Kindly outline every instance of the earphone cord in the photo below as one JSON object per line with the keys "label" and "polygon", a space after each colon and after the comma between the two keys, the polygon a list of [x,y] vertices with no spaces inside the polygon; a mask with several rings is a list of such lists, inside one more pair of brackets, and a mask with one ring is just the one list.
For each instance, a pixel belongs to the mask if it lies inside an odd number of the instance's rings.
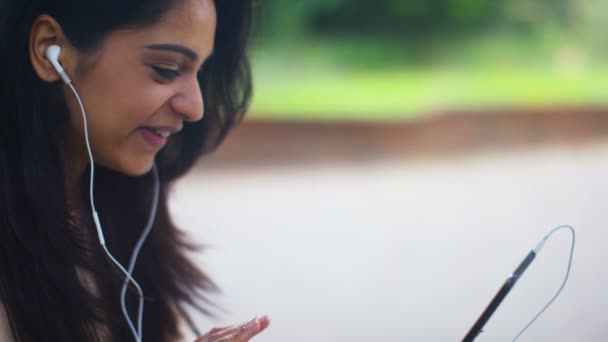
{"label": "earphone cord", "polygon": [[[112,255],[107,248],[100,221],[94,203],[94,161],[89,141],[86,113],[82,102],[78,93],[71,83],[67,83],[75,96],[82,112],[86,145],[90,161],[90,201],[94,222],[97,230],[100,243],[105,252],[110,259],[126,277],[123,286],[123,291],[126,291],[127,283],[131,282],[136,289],[139,295],[138,330],[136,330],[128,314],[125,303],[123,294],[121,290],[121,307],[123,314],[134,337],[137,342],[141,342],[141,332],[143,312],[143,293],[140,286],[131,276],[132,266],[128,273],[124,268]],[[145,231],[137,245],[136,252],[138,253],[148,232]],[[133,265],[138,254],[134,253],[131,260]],[[155,180],[157,180],[156,168],[155,170]]]}
{"label": "earphone cord", "polygon": [[[128,269],[129,278],[125,278],[121,291],[121,302],[123,313],[126,312],[126,300],[125,296],[129,281],[132,277],[133,272],[138,256],[143,245],[152,228],[157,209],[160,190],[160,184],[158,171],[155,163],[153,166],[154,190],[150,213],[144,230],[137,242],[136,246],[133,251],[129,264]],[[143,307],[143,300],[140,299],[138,309],[138,331],[140,335],[140,339],[144,337],[141,335],[142,329]]]}
{"label": "earphone cord", "polygon": [[536,314],[512,340],[514,342],[538,319],[555,300],[561,293],[569,277],[570,272],[572,263],[573,255],[575,244],[575,231],[571,226],[567,225],[563,225],[555,228],[548,233],[539,243],[533,251],[538,255],[544,244],[552,234],[558,230],[563,229],[569,229],[572,235],[571,245],[568,263],[566,272],[565,277],[560,287],[556,293],[546,305]]}

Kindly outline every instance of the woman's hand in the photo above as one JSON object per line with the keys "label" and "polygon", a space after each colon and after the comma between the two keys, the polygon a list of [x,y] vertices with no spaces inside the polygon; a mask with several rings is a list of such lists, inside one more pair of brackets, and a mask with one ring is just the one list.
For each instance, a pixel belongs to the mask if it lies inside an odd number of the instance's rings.
{"label": "woman's hand", "polygon": [[248,322],[238,326],[234,326],[215,328],[211,329],[208,333],[198,338],[195,342],[246,342],[267,328],[270,323],[270,319],[266,316],[259,318],[257,317]]}

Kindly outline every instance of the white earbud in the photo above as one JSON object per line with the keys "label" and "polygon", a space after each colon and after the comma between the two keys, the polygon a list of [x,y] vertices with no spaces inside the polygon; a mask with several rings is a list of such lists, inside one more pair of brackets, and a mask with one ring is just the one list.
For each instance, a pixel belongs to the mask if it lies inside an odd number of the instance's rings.
{"label": "white earbud", "polygon": [[62,67],[59,62],[59,56],[61,49],[58,45],[52,45],[47,48],[46,52],[46,56],[60,76],[64,81],[66,84],[70,84],[71,80],[67,75]]}
{"label": "white earbud", "polygon": [[[144,297],[140,285],[134,280],[132,276],[136,260],[142,246],[152,227],[156,212],[159,190],[159,180],[155,164],[154,167],[155,193],[149,219],[146,227],[139,240],[131,257],[128,271],[117,261],[107,248],[104,235],[94,201],[94,180],[95,164],[89,140],[87,120],[86,112],[82,101],[74,86],[59,62],[59,57],[61,50],[60,46],[56,45],[51,45],[46,50],[45,55],[57,72],[73,92],[81,110],[83,121],[85,142],[89,157],[90,165],[90,170],[89,193],[93,219],[97,230],[99,241],[106,254],[111,260],[122,272],[125,276],[121,293],[121,308],[126,321],[127,322],[136,342],[142,342],[142,333]],[[133,323],[127,311],[126,304],[126,292],[129,283],[132,283],[136,289],[139,296],[137,323],[137,328]]]}

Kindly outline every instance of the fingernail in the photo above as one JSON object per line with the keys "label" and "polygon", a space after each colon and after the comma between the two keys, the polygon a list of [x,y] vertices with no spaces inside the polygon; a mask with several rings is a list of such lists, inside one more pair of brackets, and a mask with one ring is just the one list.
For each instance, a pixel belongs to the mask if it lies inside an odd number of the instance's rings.
{"label": "fingernail", "polygon": [[256,316],[250,321],[244,325],[243,324],[242,329],[249,329],[255,326],[256,322],[258,319],[258,317]]}

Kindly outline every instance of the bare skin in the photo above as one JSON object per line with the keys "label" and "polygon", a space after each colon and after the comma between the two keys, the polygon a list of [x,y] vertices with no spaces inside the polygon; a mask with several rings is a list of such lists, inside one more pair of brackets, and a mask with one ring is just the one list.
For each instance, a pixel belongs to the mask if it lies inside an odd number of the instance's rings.
{"label": "bare skin", "polygon": [[[172,136],[178,134],[184,123],[199,121],[203,116],[204,105],[197,75],[204,62],[213,52],[217,16],[214,0],[182,0],[166,13],[159,22],[149,26],[115,31],[107,35],[96,50],[85,54],[72,46],[62,30],[60,23],[48,15],[38,17],[32,27],[29,46],[31,62],[38,77],[48,82],[61,82],[60,78],[46,57],[45,52],[50,45],[61,46],[59,61],[71,79],[83,102],[86,110],[88,133],[95,162],[115,171],[134,176],[145,174],[152,168],[155,156]],[[69,111],[70,125],[66,129],[63,153],[66,165],[66,190],[69,198],[74,193],[78,178],[82,177],[90,161],[86,147],[84,135],[84,121],[76,98],[69,87],[62,83]],[[195,341],[201,342],[246,342],[268,327],[270,320],[265,316],[239,326],[215,328]]]}
{"label": "bare skin", "polygon": [[268,327],[270,323],[270,319],[266,316],[259,318],[255,318],[248,322],[241,325],[214,328],[204,335],[198,338],[195,342],[245,342],[257,335]]}
{"label": "bare skin", "polygon": [[[49,82],[60,82],[57,74],[43,54],[49,46],[55,44],[61,46],[60,62],[70,77],[83,102],[87,112],[88,131],[95,162],[128,175],[142,175],[150,170],[155,156],[171,136],[177,134],[185,122],[199,121],[203,115],[203,100],[196,74],[213,50],[216,20],[214,0],[187,0],[178,2],[176,6],[164,15],[161,21],[151,26],[115,31],[106,36],[97,50],[86,54],[73,47],[64,34],[59,23],[49,16],[42,15],[34,23],[30,40],[30,58],[39,77]],[[89,161],[85,145],[82,113],[74,95],[67,85],[62,85],[70,113],[70,126],[66,130],[64,152],[66,156],[68,175],[68,188],[83,173]],[[151,136],[159,139],[148,139],[155,131],[169,137]]]}

